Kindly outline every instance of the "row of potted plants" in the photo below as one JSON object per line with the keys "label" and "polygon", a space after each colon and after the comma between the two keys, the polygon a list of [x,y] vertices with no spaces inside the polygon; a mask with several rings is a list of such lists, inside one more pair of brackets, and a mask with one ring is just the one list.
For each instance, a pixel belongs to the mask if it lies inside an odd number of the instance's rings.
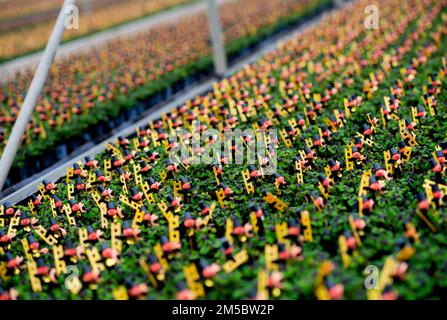
{"label": "row of potted plants", "polygon": [[[9,10],[5,10],[6,19],[0,21],[0,63],[31,53],[41,50],[45,47],[54,25],[55,19],[62,4],[62,1],[32,2],[36,5],[16,1],[6,8],[17,14],[13,17],[8,15]],[[193,1],[187,0],[166,0],[158,1],[136,0],[126,1],[118,0],[96,1],[87,0],[78,2],[77,6],[79,13],[78,28],[67,29],[64,33],[63,42],[72,40],[117,26],[127,22],[145,17]],[[29,13],[24,15],[24,11]]]}
{"label": "row of potted plants", "polygon": [[[183,20],[164,24],[130,38],[113,40],[102,47],[82,54],[70,56],[56,63],[41,96],[32,121],[29,126],[23,145],[16,159],[15,168],[11,177],[29,176],[34,173],[29,168],[41,170],[49,159],[60,160],[58,153],[63,155],[79,140],[83,141],[85,131],[93,130],[88,141],[101,124],[106,124],[129,110],[136,108],[139,100],[149,108],[148,102],[160,100],[160,95],[169,97],[177,83],[190,82],[192,76],[196,78],[201,73],[211,71],[212,63],[207,21],[204,13],[197,16],[185,17]],[[318,12],[332,2],[324,0],[318,1],[267,1],[261,6],[257,3],[245,0],[226,4],[220,9],[225,21],[224,26],[227,52],[230,57],[243,51],[262,41],[272,34]],[[3,84],[3,91],[0,97],[0,140],[4,143],[14,122],[32,76],[31,70]],[[29,166],[25,162],[29,160],[39,166]],[[247,27],[257,28],[255,33]],[[63,152],[54,152],[62,148]],[[253,19],[257,14],[259,19]]]}
{"label": "row of potted plants", "polygon": [[[67,169],[67,176],[58,181],[43,181],[37,193],[17,204],[4,203],[0,210],[1,227],[1,299],[204,299],[432,299],[445,298],[446,288],[445,179],[447,147],[446,97],[447,1],[429,0],[401,2],[397,0],[378,2],[382,17],[380,30],[365,30],[363,8],[369,1],[361,0],[324,17],[319,23],[232,76],[217,83],[212,91],[180,106],[127,137],[121,137],[93,159],[89,158]],[[234,142],[211,164],[193,162],[215,144],[220,143],[219,135],[241,129]],[[252,147],[257,139],[270,144],[269,153],[257,156],[255,164],[235,164],[230,158]],[[178,146],[191,147],[191,154],[171,156]],[[276,159],[277,168],[270,176],[266,171]],[[254,129],[258,136],[250,140],[247,129]],[[207,129],[217,129],[218,133],[205,136]],[[199,132],[203,145],[195,145]]]}

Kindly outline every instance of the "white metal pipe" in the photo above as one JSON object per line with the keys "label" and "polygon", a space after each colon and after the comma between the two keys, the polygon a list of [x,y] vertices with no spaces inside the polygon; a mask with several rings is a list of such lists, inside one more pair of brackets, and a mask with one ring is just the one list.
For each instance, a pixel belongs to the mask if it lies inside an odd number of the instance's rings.
{"label": "white metal pipe", "polygon": [[219,76],[224,76],[227,69],[227,60],[221,27],[220,19],[219,17],[218,6],[215,0],[208,0],[208,19],[211,33],[211,37],[213,49],[213,54],[214,66],[215,74]]}
{"label": "white metal pipe", "polygon": [[41,60],[38,66],[19,114],[8,139],[7,144],[3,152],[0,162],[0,190],[2,190],[15,157],[21,143],[22,138],[33,112],[37,100],[41,92],[46,80],[64,31],[67,14],[64,9],[68,6],[71,6],[75,4],[75,0],[65,0],[57,19]]}

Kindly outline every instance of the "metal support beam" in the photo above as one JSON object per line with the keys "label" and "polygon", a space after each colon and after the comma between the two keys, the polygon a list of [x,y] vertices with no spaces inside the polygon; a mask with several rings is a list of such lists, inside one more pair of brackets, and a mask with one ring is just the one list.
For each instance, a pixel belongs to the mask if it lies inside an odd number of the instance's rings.
{"label": "metal support beam", "polygon": [[3,152],[0,162],[0,190],[2,190],[15,157],[21,143],[22,137],[30,120],[37,100],[41,92],[48,75],[51,66],[62,37],[65,27],[65,22],[67,14],[64,9],[68,6],[71,6],[75,4],[75,0],[65,0],[57,19],[41,60],[39,64],[28,91],[17,119],[9,136],[7,144]]}
{"label": "metal support beam", "polygon": [[215,74],[220,77],[224,76],[227,69],[227,60],[221,27],[218,9],[218,5],[216,4],[216,0],[207,0],[208,4],[208,19],[211,33],[211,37],[213,49],[213,55]]}

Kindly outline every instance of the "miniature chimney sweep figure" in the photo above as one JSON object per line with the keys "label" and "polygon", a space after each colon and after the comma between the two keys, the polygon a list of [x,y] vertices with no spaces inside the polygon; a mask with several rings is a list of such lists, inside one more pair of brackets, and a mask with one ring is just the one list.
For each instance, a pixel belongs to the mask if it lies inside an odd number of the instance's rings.
{"label": "miniature chimney sweep figure", "polygon": [[24,260],[23,257],[17,256],[19,255],[14,256],[10,251],[7,251],[5,255],[6,257],[6,262],[7,274],[12,275],[16,275],[20,273],[20,269],[21,265]]}
{"label": "miniature chimney sweep figure", "polygon": [[444,184],[443,181],[443,168],[441,164],[435,158],[431,158],[430,161],[430,163],[432,170],[435,174],[435,180],[437,183]]}
{"label": "miniature chimney sweep figure", "polygon": [[148,180],[149,188],[150,186],[151,191],[153,191],[157,192],[159,189],[161,184],[159,182],[155,181],[156,180],[152,177],[151,176]]}
{"label": "miniature chimney sweep figure", "polygon": [[139,202],[141,201],[143,197],[143,193],[136,188],[137,187],[132,187],[131,190],[131,196],[133,201]]}
{"label": "miniature chimney sweep figure", "polygon": [[100,275],[98,271],[94,270],[88,265],[84,265],[82,268],[83,273],[82,278],[82,282],[83,282],[88,285],[93,290],[97,288],[97,285],[100,281]]}
{"label": "miniature chimney sweep figure", "polygon": [[50,223],[51,225],[49,229],[53,234],[54,237],[57,238],[65,236],[67,232],[66,231],[66,230],[62,228],[55,218],[50,218]]}
{"label": "miniature chimney sweep figure", "polygon": [[248,169],[250,173],[250,177],[256,181],[257,181],[258,178],[261,177],[262,173],[261,175],[260,169],[259,171],[253,164],[250,164],[248,167]]}
{"label": "miniature chimney sweep figure", "polygon": [[111,267],[115,265],[118,261],[119,252],[115,249],[111,248],[105,241],[101,243],[101,255],[106,265],[106,266]]}
{"label": "miniature chimney sweep figure", "polygon": [[123,164],[127,161],[123,158],[119,158],[117,155],[113,155],[112,158],[112,163],[113,167],[118,168],[122,166],[123,166]]}
{"label": "miniature chimney sweep figure", "polygon": [[45,179],[45,180],[42,181],[43,184],[45,188],[45,190],[50,192],[56,189],[56,184],[50,181]]}
{"label": "miniature chimney sweep figure", "polygon": [[37,195],[32,195],[32,199],[33,205],[37,207],[38,206],[41,204],[43,197],[41,194],[35,194]]}
{"label": "miniature chimney sweep figure", "polygon": [[56,196],[58,195],[51,195],[50,197],[54,200],[55,206],[57,209],[62,207],[62,205],[63,205],[61,200]]}
{"label": "miniature chimney sweep figure", "polygon": [[222,248],[224,253],[224,254],[227,259],[233,259],[233,255],[234,247],[231,245],[226,237],[222,238],[221,239]]}
{"label": "miniature chimney sweep figure", "polygon": [[72,212],[73,212],[79,215],[81,213],[85,212],[84,206],[82,202],[76,202],[76,200],[75,199],[71,199],[70,198],[69,203],[71,207]]}
{"label": "miniature chimney sweep figure", "polygon": [[148,291],[148,286],[144,283],[136,284],[136,283],[130,280],[126,280],[126,286],[128,294],[131,299],[140,299],[144,298]]}
{"label": "miniature chimney sweep figure", "polygon": [[123,226],[123,236],[128,240],[126,241],[130,244],[132,244],[139,239],[139,236],[141,232],[142,231],[137,228],[139,227],[132,227],[130,222],[128,221],[124,221]]}
{"label": "miniature chimney sweep figure", "polygon": [[166,236],[162,236],[161,239],[162,244],[162,248],[165,254],[168,255],[175,252],[179,250],[181,246],[181,243],[177,242],[170,242]]}
{"label": "miniature chimney sweep figure", "polygon": [[199,203],[199,207],[201,211],[202,216],[203,215],[207,215],[208,214],[210,209],[209,207],[204,201],[200,201]]}
{"label": "miniature chimney sweep figure", "polygon": [[21,211],[20,218],[20,224],[24,231],[29,232],[31,229],[31,220],[29,217],[27,212],[23,211]]}
{"label": "miniature chimney sweep figure", "polygon": [[342,177],[341,166],[340,162],[337,160],[330,159],[328,162],[332,176],[335,182],[338,182],[341,178]]}

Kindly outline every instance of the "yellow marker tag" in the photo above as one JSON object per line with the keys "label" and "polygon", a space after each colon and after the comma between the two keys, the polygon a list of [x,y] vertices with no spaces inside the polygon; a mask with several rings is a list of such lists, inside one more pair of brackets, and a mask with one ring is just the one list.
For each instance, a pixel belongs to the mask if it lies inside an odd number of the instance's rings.
{"label": "yellow marker tag", "polygon": [[7,274],[8,270],[7,269],[6,262],[0,262],[0,279],[4,281],[6,281],[10,278]]}
{"label": "yellow marker tag", "polygon": [[70,184],[68,184],[67,187],[67,194],[68,198],[67,199],[69,200],[75,198],[73,197],[74,191],[74,185]]}
{"label": "yellow marker tag", "polygon": [[313,146],[313,142],[311,138],[306,138],[308,139],[305,139],[306,146],[310,149],[312,149]]}
{"label": "yellow marker tag", "polygon": [[142,184],[143,180],[142,181],[142,177],[139,173],[141,166],[139,164],[135,164],[135,163],[131,166],[133,167],[133,171],[135,180],[135,184],[140,185]]}
{"label": "yellow marker tag", "polygon": [[88,174],[88,183],[93,184],[96,180],[96,175],[94,171],[90,171]]}
{"label": "yellow marker tag", "polygon": [[250,174],[248,169],[241,171],[241,172],[243,179],[245,187],[247,194],[253,194],[255,190],[252,182],[250,182]]}
{"label": "yellow marker tag", "polygon": [[316,286],[315,290],[315,294],[318,300],[330,300],[330,296],[328,291],[325,285],[321,284],[317,286]]}
{"label": "yellow marker tag", "polygon": [[42,196],[44,196],[46,194],[46,190],[44,185],[42,184],[40,184],[38,188]]}
{"label": "yellow marker tag", "polygon": [[169,241],[175,243],[179,243],[180,241],[180,233],[178,229],[180,223],[179,222],[179,216],[175,216],[170,213],[168,214],[169,234]]}
{"label": "yellow marker tag", "polygon": [[219,181],[217,170],[215,166],[213,167],[213,171],[216,181],[217,185],[221,184],[220,183],[220,179]]}
{"label": "yellow marker tag", "polygon": [[359,247],[362,244],[361,239],[358,232],[357,231],[356,226],[355,228],[354,220],[352,216],[349,216],[349,221],[351,229],[351,230],[356,241]]}
{"label": "yellow marker tag", "polygon": [[51,198],[49,198],[51,213],[52,211],[52,215],[55,219],[58,216],[56,210],[55,200]]}
{"label": "yellow marker tag", "polygon": [[372,147],[374,143],[372,139],[368,138],[364,138],[366,137],[362,134],[358,132],[357,133],[356,135],[361,138],[362,143],[363,143],[371,147]]}
{"label": "yellow marker tag", "polygon": [[342,235],[338,237],[338,245],[340,249],[341,259],[343,261],[343,265],[345,268],[349,267],[349,265],[351,262],[351,257],[349,257],[348,252],[348,247],[346,243],[346,238]]}
{"label": "yellow marker tag", "polygon": [[57,239],[52,235],[47,233],[47,230],[41,225],[37,225],[39,226],[34,227],[34,231],[50,246],[52,246],[58,243]]}
{"label": "yellow marker tag", "polygon": [[143,222],[144,214],[144,212],[139,209],[135,211],[135,213],[134,218],[132,224],[132,228],[136,228],[139,224]]}
{"label": "yellow marker tag", "polygon": [[392,164],[390,162],[391,157],[390,152],[391,151],[384,151],[384,156],[385,166],[387,171],[392,174],[394,172],[394,168]]}
{"label": "yellow marker tag", "polygon": [[306,242],[312,242],[313,240],[312,230],[310,218],[309,213],[308,211],[302,211],[301,214],[301,224],[306,227],[304,231],[304,238]]}
{"label": "yellow marker tag", "polygon": [[369,185],[369,181],[371,173],[371,170],[365,170],[362,175],[360,185],[358,196],[366,195],[367,191],[364,189],[367,188]]}
{"label": "yellow marker tag", "polygon": [[278,266],[275,262],[278,258],[278,246],[276,245],[265,245],[265,263],[266,269],[267,271],[278,270]]}
{"label": "yellow marker tag", "polygon": [[297,183],[299,184],[303,184],[304,182],[303,175],[303,171],[302,166],[300,161],[295,161],[295,165],[297,172]]}
{"label": "yellow marker tag", "polygon": [[0,205],[0,227],[4,227],[5,225],[5,221],[4,206],[2,205]]}
{"label": "yellow marker tag", "polygon": [[124,195],[127,195],[128,194],[128,190],[125,178],[123,175],[120,175],[120,177],[121,187]]}
{"label": "yellow marker tag", "polygon": [[411,157],[412,149],[413,148],[409,146],[405,146],[404,151],[404,156],[402,158],[403,162],[405,163],[409,161]]}
{"label": "yellow marker tag", "polygon": [[258,220],[255,213],[253,212],[251,212],[250,215],[250,220],[252,224],[253,231],[257,233],[259,231]]}
{"label": "yellow marker tag", "polygon": [[233,244],[233,235],[232,237],[233,229],[233,221],[229,218],[227,218],[226,221],[226,230],[225,235],[227,239],[230,244]]}
{"label": "yellow marker tag", "polygon": [[381,108],[380,110],[382,119],[382,123],[383,127],[386,127],[387,122],[386,121],[386,117],[384,113],[384,110]]}
{"label": "yellow marker tag", "polygon": [[327,199],[328,199],[329,194],[327,192],[323,185],[322,186],[321,182],[318,182],[318,188],[326,200]]}
{"label": "yellow marker tag", "polygon": [[32,255],[31,255],[28,242],[26,238],[25,238],[21,240],[23,250],[25,254],[25,256],[28,261],[32,261],[33,259]]}
{"label": "yellow marker tag", "polygon": [[73,167],[69,167],[67,168],[66,177],[66,183],[67,185],[71,183],[71,178],[73,177],[74,173],[74,169]]}
{"label": "yellow marker tag", "polygon": [[159,175],[162,181],[166,181],[165,180],[167,177],[167,172],[164,170],[162,170]]}
{"label": "yellow marker tag", "polygon": [[413,122],[417,124],[418,122],[419,124],[419,120],[417,118],[417,108],[415,107],[411,107],[412,114],[412,118]]}

